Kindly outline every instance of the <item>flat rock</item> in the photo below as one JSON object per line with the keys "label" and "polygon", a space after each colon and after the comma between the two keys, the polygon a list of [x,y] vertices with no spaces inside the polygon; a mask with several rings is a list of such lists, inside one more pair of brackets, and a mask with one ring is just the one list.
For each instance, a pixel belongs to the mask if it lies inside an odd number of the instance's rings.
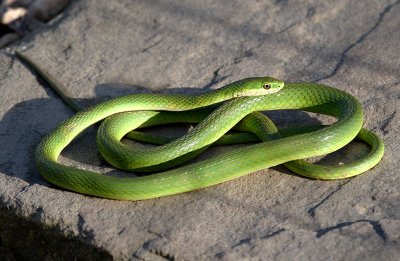
{"label": "flat rock", "polygon": [[[400,94],[399,41],[400,1],[267,1],[171,1],[146,1],[83,0],[72,2],[61,15],[17,44],[0,52],[0,83],[2,94],[0,103],[0,219],[3,225],[0,229],[0,252],[12,258],[55,258],[61,255],[72,257],[156,260],[273,259],[286,260],[367,259],[397,260],[400,254],[400,148],[400,115],[398,109]],[[365,126],[379,134],[385,140],[386,152],[381,163],[370,171],[354,178],[329,182],[312,180],[297,176],[282,167],[259,171],[236,180],[193,192],[157,199],[136,202],[116,201],[85,196],[60,189],[43,180],[36,169],[33,156],[35,148],[43,136],[73,113],[45,82],[12,54],[15,49],[22,50],[61,82],[75,100],[84,106],[124,94],[139,92],[177,92],[192,93],[214,89],[241,78],[267,74],[288,81],[308,81],[324,83],[346,91],[358,97],[365,110]],[[107,172],[111,170],[96,151],[94,130],[90,129],[63,152],[60,161],[70,165]],[[277,112],[270,115],[280,126],[301,122],[318,122],[324,119],[312,114],[288,112]],[[332,164],[362,156],[368,151],[365,145],[354,143],[339,153],[321,160]],[[209,157],[227,148],[216,148],[202,157]]]}

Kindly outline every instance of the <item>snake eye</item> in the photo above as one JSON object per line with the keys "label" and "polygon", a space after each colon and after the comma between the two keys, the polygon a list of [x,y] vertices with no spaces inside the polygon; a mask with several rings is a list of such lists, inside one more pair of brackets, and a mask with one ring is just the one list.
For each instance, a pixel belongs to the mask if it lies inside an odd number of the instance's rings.
{"label": "snake eye", "polygon": [[269,90],[271,88],[271,84],[267,83],[265,83],[264,82],[263,87],[265,90]]}

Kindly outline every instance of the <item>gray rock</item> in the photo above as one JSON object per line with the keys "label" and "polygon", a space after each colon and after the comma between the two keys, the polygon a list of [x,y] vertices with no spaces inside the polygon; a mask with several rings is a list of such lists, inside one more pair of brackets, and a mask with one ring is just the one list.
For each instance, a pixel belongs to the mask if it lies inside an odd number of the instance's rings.
{"label": "gray rock", "polygon": [[[167,259],[286,260],[353,260],[368,259],[397,260],[400,254],[400,199],[399,155],[400,117],[398,106],[400,95],[399,44],[400,1],[268,1],[127,1],[83,0],[73,2],[64,13],[20,44],[0,53],[0,83],[2,94],[0,102],[0,220],[4,227],[0,231],[0,247],[11,250],[16,259],[26,257],[25,243],[35,242],[37,258],[74,257],[159,260]],[[36,146],[44,135],[73,113],[45,83],[10,53],[14,49],[22,49],[66,86],[72,97],[85,106],[122,94],[147,91],[170,92],[180,91],[189,93],[217,88],[237,79],[259,75],[270,75],[288,81],[319,81],[349,92],[358,97],[365,108],[365,126],[377,132],[385,141],[386,153],[381,163],[367,173],[351,179],[326,182],[302,178],[281,167],[260,171],[230,182],[193,192],[158,199],[136,202],[113,201],[76,194],[53,186],[42,179],[35,167],[33,155]],[[61,163],[107,172],[111,170],[96,153],[94,133],[92,128],[63,152]],[[317,115],[288,112],[278,112],[270,116],[280,125],[302,122],[326,121]],[[368,149],[361,144],[354,144],[322,160],[331,164],[364,155]],[[17,224],[21,224],[32,233],[20,242],[17,237],[20,233]],[[52,244],[51,252],[41,251],[49,245],[37,243],[39,237]],[[203,157],[218,153],[227,148],[216,148]],[[66,243],[73,252],[61,249]],[[58,246],[51,240],[67,242]]]}

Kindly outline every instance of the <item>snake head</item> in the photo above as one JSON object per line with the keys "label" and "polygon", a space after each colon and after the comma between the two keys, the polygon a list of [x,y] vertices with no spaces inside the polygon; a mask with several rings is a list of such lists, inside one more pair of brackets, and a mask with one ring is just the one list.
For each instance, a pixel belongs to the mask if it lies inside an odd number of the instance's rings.
{"label": "snake head", "polygon": [[256,81],[260,81],[260,83],[259,83],[263,89],[269,93],[274,93],[280,91],[284,86],[284,82],[280,80],[270,77],[258,77],[253,79]]}
{"label": "snake head", "polygon": [[235,91],[235,97],[252,96],[266,95],[280,91],[284,86],[284,82],[280,80],[270,77],[254,77],[248,78],[233,83]]}

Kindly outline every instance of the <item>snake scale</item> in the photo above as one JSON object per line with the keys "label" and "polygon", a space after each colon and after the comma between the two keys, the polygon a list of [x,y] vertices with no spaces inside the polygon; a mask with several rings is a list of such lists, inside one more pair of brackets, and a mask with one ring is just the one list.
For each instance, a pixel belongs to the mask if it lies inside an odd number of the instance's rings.
{"label": "snake scale", "polygon": [[[322,84],[312,83],[286,83],[270,77],[255,77],[236,81],[214,91],[198,95],[168,94],[132,94],[112,99],[80,111],[59,125],[42,140],[36,149],[35,158],[38,170],[46,180],[62,188],[89,195],[120,200],[141,200],[177,194],[207,187],[240,177],[259,170],[282,164],[298,174],[314,179],[337,179],[346,178],[360,174],[375,166],[382,158],[384,151],[383,142],[377,135],[363,128],[363,112],[359,101],[348,93]],[[97,138],[98,147],[104,158],[112,165],[123,170],[153,173],[137,177],[120,178],[60,164],[57,160],[63,149],[78,135],[90,126],[102,121]],[[134,129],[174,122],[194,122],[199,124],[185,135],[160,146],[145,150],[125,145],[121,140],[125,136],[141,139]],[[301,110],[333,116],[338,120],[333,125],[295,128],[290,131],[278,130],[270,119],[258,111],[279,110]],[[328,154],[341,148],[356,138],[370,145],[371,150],[366,156],[353,162],[337,166],[320,166],[309,163],[301,159]],[[195,163],[182,165],[186,161],[196,156],[214,143],[218,142],[231,135],[224,135],[232,129],[253,133],[261,142],[241,147]],[[73,101],[64,95],[60,84],[24,54],[17,53],[18,57],[37,71],[62,97],[72,108],[79,109]]]}

